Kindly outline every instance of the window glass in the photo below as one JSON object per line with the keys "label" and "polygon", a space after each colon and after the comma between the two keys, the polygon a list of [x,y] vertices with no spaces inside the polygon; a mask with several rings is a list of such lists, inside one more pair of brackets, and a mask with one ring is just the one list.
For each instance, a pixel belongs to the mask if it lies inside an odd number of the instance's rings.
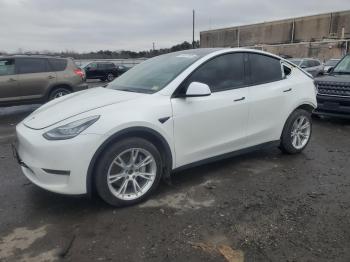
{"label": "window glass", "polygon": [[96,69],[97,69],[97,63],[91,63],[86,66],[87,67],[88,67],[93,70]]}
{"label": "window glass", "polygon": [[285,65],[283,65],[283,67],[284,75],[287,76],[291,73],[292,69]]}
{"label": "window glass", "polygon": [[17,58],[16,61],[16,66],[19,74],[35,73],[39,73],[46,72],[50,71],[47,59],[39,58]]}
{"label": "window glass", "polygon": [[304,67],[305,68],[310,67],[309,61],[305,60],[300,64],[300,67]]}
{"label": "window glass", "polygon": [[213,49],[191,49],[188,50],[161,55],[147,60],[137,65],[125,73],[109,84],[107,88],[132,92],[149,93],[155,93],[162,89],[186,69],[199,59],[213,51]]}
{"label": "window glass", "polygon": [[244,74],[244,53],[234,53],[232,54],[228,54],[217,57],[207,62],[198,69],[190,76],[186,82],[187,87],[191,82],[198,82],[207,84],[210,88],[212,92],[215,92],[242,87],[245,83]]}
{"label": "window glass", "polygon": [[320,64],[320,63],[318,60],[314,60],[314,66],[319,66]]}
{"label": "window glass", "polygon": [[54,70],[52,71],[64,71],[66,68],[67,64],[67,60],[65,59],[50,58],[48,59],[52,69]]}
{"label": "window glass", "polygon": [[107,63],[106,65],[106,69],[111,69],[115,68],[115,65],[112,63]]}
{"label": "window glass", "polygon": [[250,66],[251,71],[250,69],[251,80],[252,84],[260,84],[281,80],[282,78],[282,72],[281,67],[280,60],[277,59],[269,56],[258,54],[249,54]]}
{"label": "window glass", "polygon": [[333,72],[335,73],[339,73],[350,74],[350,55],[348,55],[344,57],[337,65],[334,69]]}
{"label": "window glass", "polygon": [[8,75],[12,75],[15,74],[15,69],[14,60],[12,59],[0,59],[0,76]]}

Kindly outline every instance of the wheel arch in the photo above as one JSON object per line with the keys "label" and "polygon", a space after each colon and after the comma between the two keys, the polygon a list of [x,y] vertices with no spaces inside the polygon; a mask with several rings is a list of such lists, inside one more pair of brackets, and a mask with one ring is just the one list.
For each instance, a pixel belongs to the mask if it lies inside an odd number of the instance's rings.
{"label": "wheel arch", "polygon": [[296,110],[301,109],[302,109],[312,114],[316,107],[314,104],[308,102],[304,102],[295,107],[288,115],[285,120],[281,131],[280,138],[282,137],[283,131],[286,125],[289,118]]}
{"label": "wheel arch", "polygon": [[310,113],[311,113],[316,109],[315,105],[308,103],[304,103],[300,105],[293,110],[293,112],[298,109],[302,109],[309,112]]}
{"label": "wheel arch", "polygon": [[165,138],[158,132],[150,128],[146,127],[131,127],[119,131],[115,133],[108,138],[102,143],[93,156],[90,162],[87,173],[86,182],[86,188],[88,196],[92,196],[95,190],[94,181],[95,172],[96,164],[99,158],[111,144],[119,140],[130,137],[138,137],[143,138],[149,141],[155,145],[160,152],[162,158],[163,166],[162,174],[164,178],[169,178],[172,169],[173,159],[173,155],[169,145]]}

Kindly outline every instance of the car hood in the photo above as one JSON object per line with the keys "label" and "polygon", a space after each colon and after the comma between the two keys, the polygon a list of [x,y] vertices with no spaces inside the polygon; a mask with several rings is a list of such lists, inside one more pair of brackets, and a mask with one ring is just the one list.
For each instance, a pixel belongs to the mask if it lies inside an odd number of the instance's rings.
{"label": "car hood", "polygon": [[350,84],[350,75],[348,74],[331,74],[333,75],[328,75],[321,77],[315,78],[315,81],[318,83],[326,82],[329,83],[329,82],[334,83],[345,83]]}
{"label": "car hood", "polygon": [[95,88],[75,93],[52,101],[44,105],[35,111],[23,121],[24,125],[33,129],[43,129],[53,125],[61,121],[79,114],[99,108],[118,103],[120,103],[134,99],[146,95],[144,94],[121,91],[103,88]]}

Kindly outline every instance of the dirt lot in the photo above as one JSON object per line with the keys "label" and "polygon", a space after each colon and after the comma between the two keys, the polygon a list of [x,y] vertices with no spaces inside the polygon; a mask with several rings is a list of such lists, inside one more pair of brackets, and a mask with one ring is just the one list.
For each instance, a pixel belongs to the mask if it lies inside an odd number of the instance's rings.
{"label": "dirt lot", "polygon": [[88,199],[84,197],[68,197],[46,192],[31,184],[22,174],[12,155],[10,145],[14,138],[13,133],[15,124],[33,110],[36,105],[12,108],[0,108],[0,232],[0,261],[187,261],[286,261],[350,261],[350,121],[323,119],[314,119],[313,139],[303,154],[294,156],[284,155],[276,148],[258,152],[177,173],[173,177],[173,186],[163,185],[151,199],[140,205],[121,209],[111,208],[98,199]]}

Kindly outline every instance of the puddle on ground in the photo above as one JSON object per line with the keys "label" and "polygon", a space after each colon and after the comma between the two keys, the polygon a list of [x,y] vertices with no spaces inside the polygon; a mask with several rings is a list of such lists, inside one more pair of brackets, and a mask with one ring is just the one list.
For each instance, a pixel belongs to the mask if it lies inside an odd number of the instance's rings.
{"label": "puddle on ground", "polygon": [[36,229],[30,229],[23,227],[14,229],[12,233],[0,239],[0,261],[24,261],[29,262],[33,261],[38,262],[44,261],[51,262],[56,260],[57,258],[55,254],[57,254],[56,250],[47,251],[40,254],[36,256],[31,256],[29,250],[28,250],[35,241],[43,237],[47,234],[47,226],[43,226]]}

